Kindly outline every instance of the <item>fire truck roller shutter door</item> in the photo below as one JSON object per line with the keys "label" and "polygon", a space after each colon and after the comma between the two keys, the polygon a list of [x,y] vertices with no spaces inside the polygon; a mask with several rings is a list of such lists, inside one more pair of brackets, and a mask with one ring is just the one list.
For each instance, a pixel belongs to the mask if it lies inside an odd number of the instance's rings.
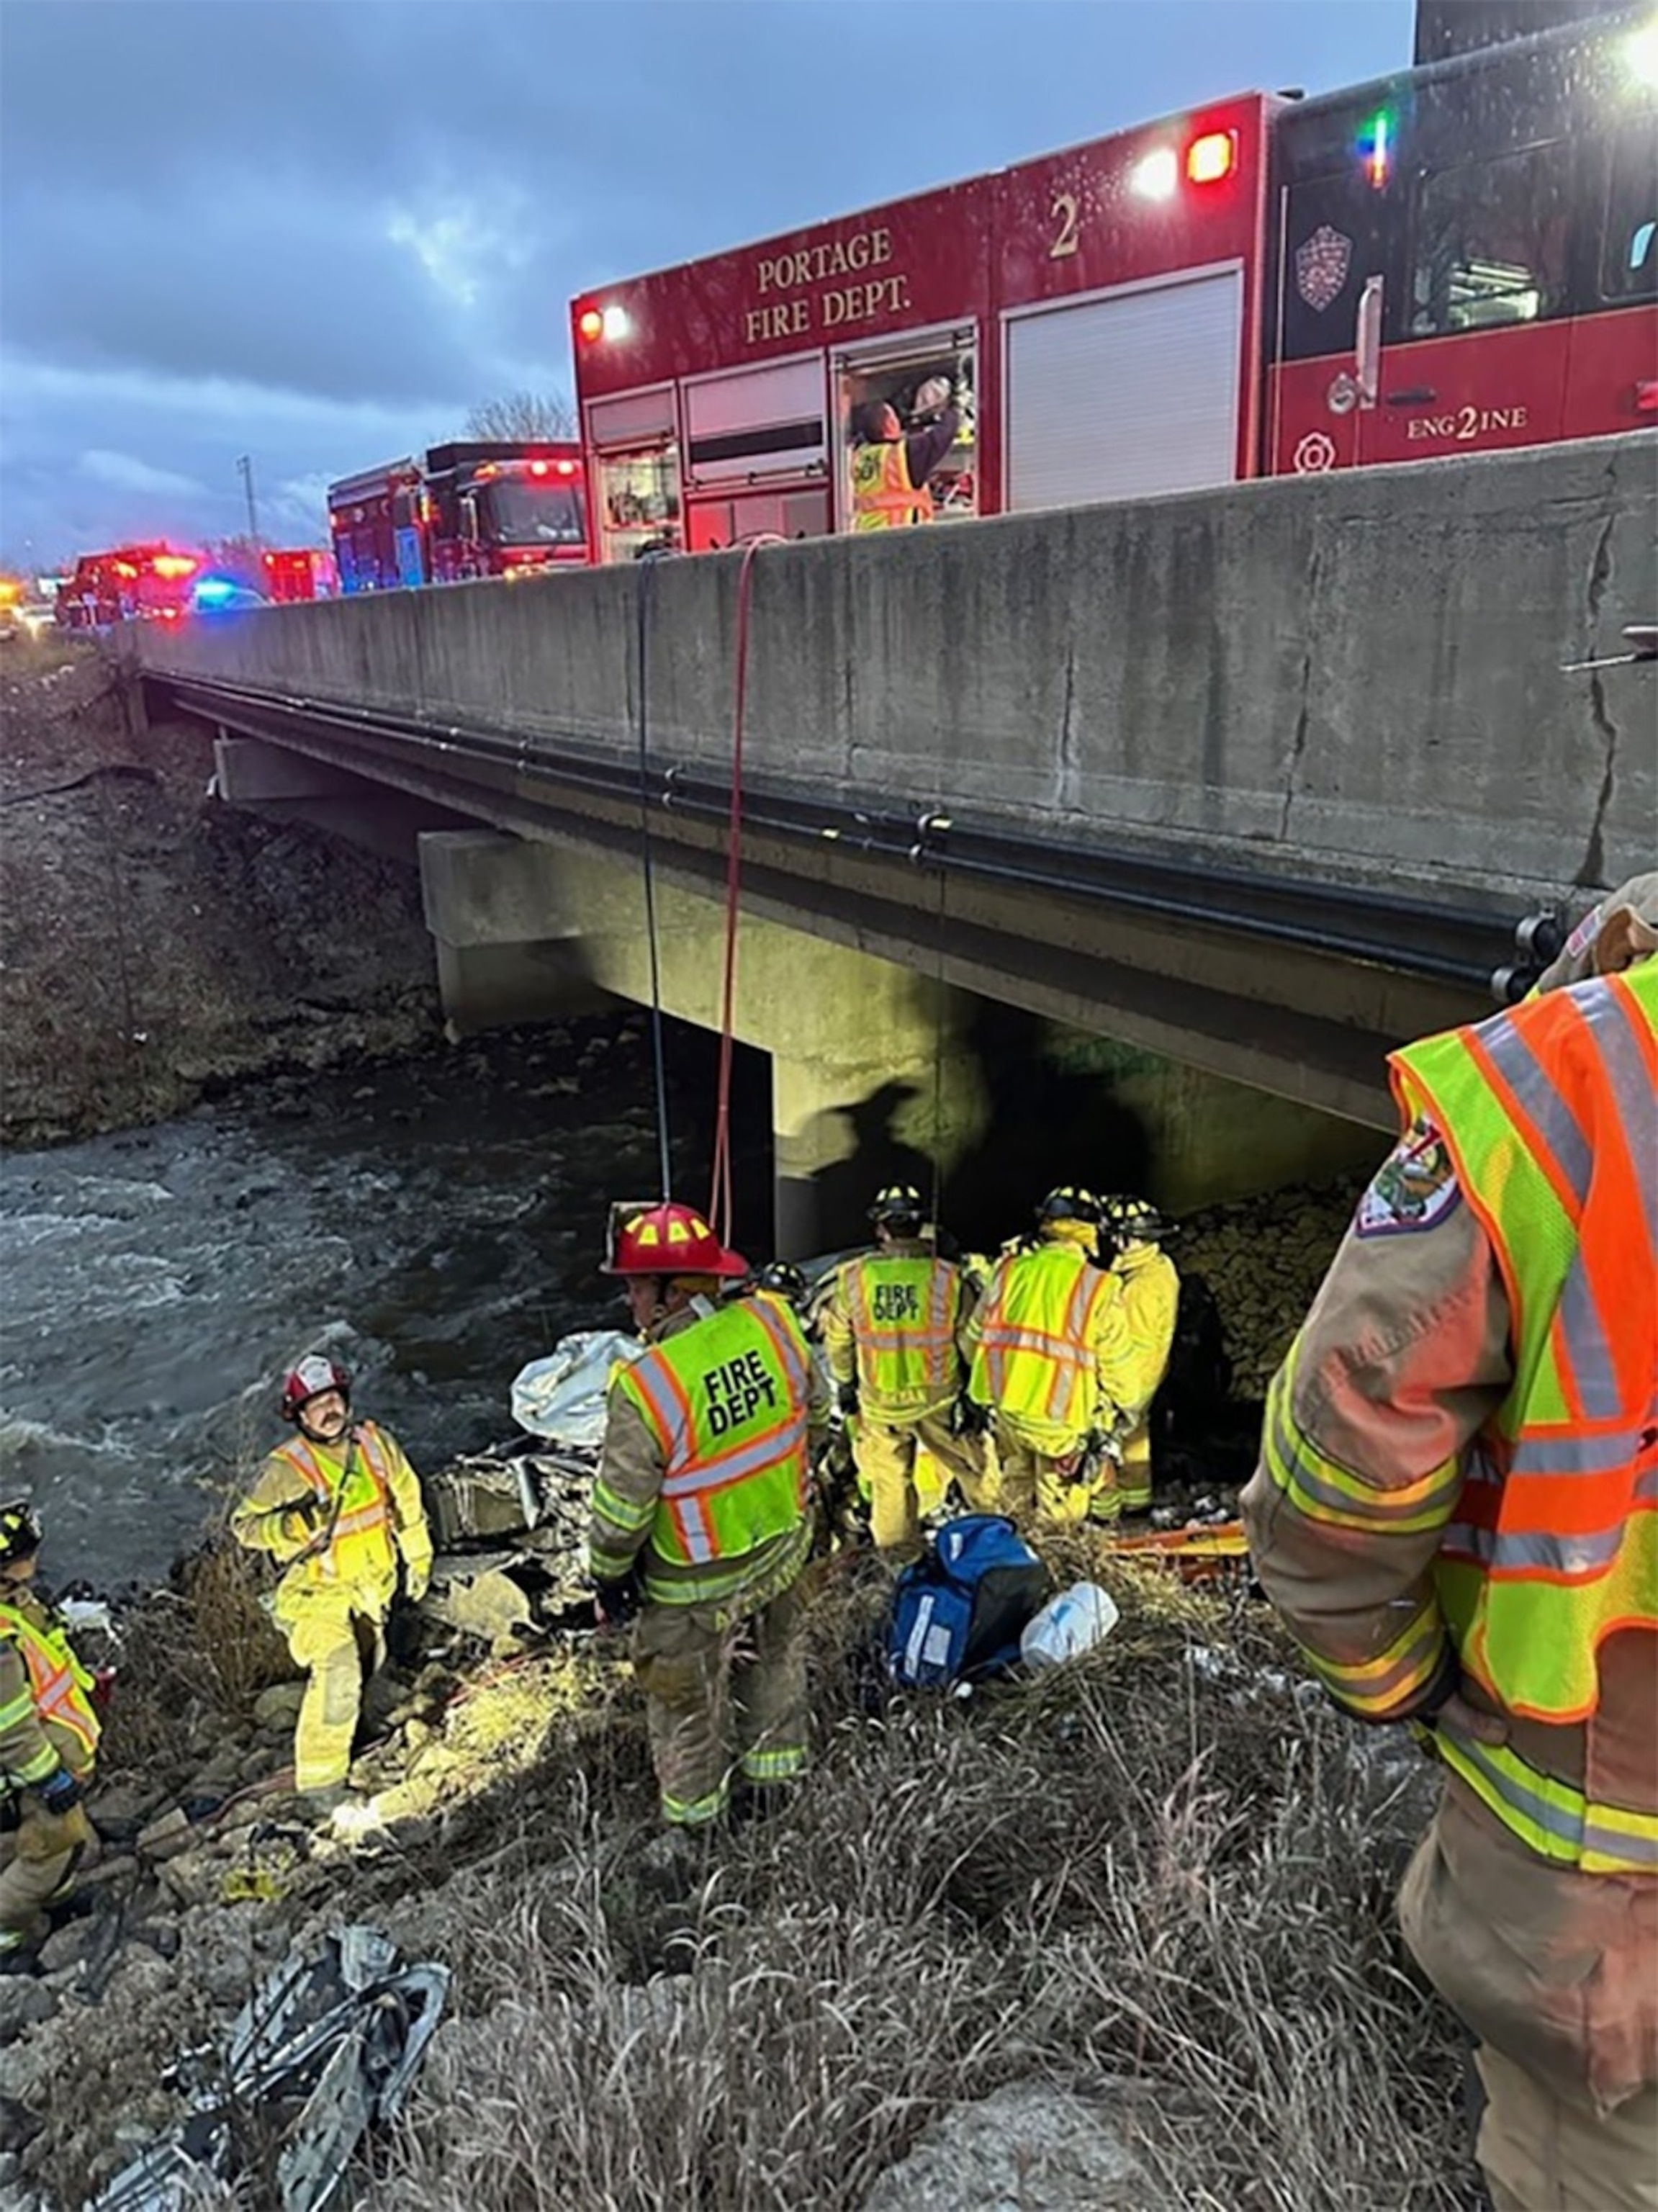
{"label": "fire truck roller shutter door", "polygon": [[1094,300],[1011,318],[1007,325],[1008,507],[1011,510],[1041,509],[1204,488],[1234,480],[1236,468],[1243,301],[1242,271],[1231,268],[1110,294]]}

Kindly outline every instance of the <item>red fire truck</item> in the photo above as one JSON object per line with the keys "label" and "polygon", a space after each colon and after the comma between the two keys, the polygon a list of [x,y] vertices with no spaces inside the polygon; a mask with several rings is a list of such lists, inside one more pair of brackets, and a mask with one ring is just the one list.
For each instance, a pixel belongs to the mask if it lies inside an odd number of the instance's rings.
{"label": "red fire truck", "polygon": [[278,604],[307,601],[335,596],[338,590],[337,571],[334,557],[329,551],[309,548],[266,550],[261,554],[262,587],[266,597]]}
{"label": "red fire truck", "polygon": [[546,567],[586,564],[588,556],[584,473],[579,446],[563,441],[528,444],[477,441],[446,444],[333,483],[328,492],[331,528],[342,591],[350,593],[534,572]]}
{"label": "red fire truck", "polygon": [[856,465],[863,442],[895,433],[931,466],[924,496],[906,509],[902,475],[888,513],[943,520],[1200,488],[1265,471],[1304,471],[1590,434],[1655,420],[1657,341],[1653,28],[1627,10],[1469,53],[1317,101],[1244,95],[899,203],[578,297],[570,313],[596,561],[878,526],[883,504]]}
{"label": "red fire truck", "polygon": [[55,604],[57,622],[62,627],[78,629],[103,628],[125,619],[180,620],[191,609],[193,585],[202,568],[201,559],[158,543],[131,545],[80,556],[70,581],[58,591]]}

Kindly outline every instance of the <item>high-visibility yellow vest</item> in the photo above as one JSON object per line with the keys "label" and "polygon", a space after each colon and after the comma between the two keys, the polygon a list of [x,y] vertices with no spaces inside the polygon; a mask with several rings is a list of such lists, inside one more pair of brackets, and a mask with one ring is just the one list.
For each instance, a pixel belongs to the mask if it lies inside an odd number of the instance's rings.
{"label": "high-visibility yellow vest", "polygon": [[[95,1678],[78,1660],[70,1647],[67,1628],[38,1601],[25,1607],[11,1602],[0,1602],[0,1635],[16,1644],[23,1660],[36,1716],[43,1726],[50,1724],[68,1731],[80,1744],[88,1765],[94,1755],[101,1725],[91,1697]],[[58,1762],[56,1750],[41,1761],[39,1773],[20,1773],[12,1778],[25,1788],[54,1771]]]}
{"label": "high-visibility yellow vest", "polygon": [[1094,1338],[1102,1306],[1120,1294],[1111,1277],[1086,1259],[1078,1244],[1054,1240],[1002,1260],[994,1270],[981,1307],[968,1394],[1014,1422],[1053,1432],[1056,1445],[1072,1449],[1092,1427],[1097,1409]]}
{"label": "high-visibility yellow vest", "polygon": [[[805,1513],[808,1466],[809,1353],[795,1318],[774,1300],[748,1299],[714,1311],[691,1328],[647,1351],[622,1375],[614,1387],[640,1411],[662,1453],[665,1474],[648,1542],[661,1560],[694,1568],[738,1559],[800,1523]],[[682,1594],[689,1602],[699,1594],[689,1585]]]}
{"label": "high-visibility yellow vest", "polygon": [[958,1389],[961,1364],[955,1340],[962,1297],[959,1274],[954,1266],[934,1256],[876,1254],[849,1261],[841,1271],[841,1289],[853,1333],[861,1411],[870,1419],[890,1425],[912,1423],[951,1403]]}
{"label": "high-visibility yellow vest", "polygon": [[[1584,1723],[1599,1707],[1598,1646],[1612,1632],[1658,1627],[1658,960],[1566,990],[1394,1054],[1394,1084],[1403,1113],[1430,1117],[1451,1151],[1462,1190],[1484,1225],[1509,1293],[1514,1378],[1506,1399],[1469,1452],[1455,1522],[1445,1531],[1435,1570],[1440,1602],[1464,1671],[1503,1709],[1546,1723]],[[1543,1855],[1600,1871],[1658,1869],[1658,1808],[1600,1805],[1507,1749],[1467,1742],[1443,1727],[1437,1733],[1447,1759],[1514,1832]]]}
{"label": "high-visibility yellow vest", "polygon": [[307,1587],[337,1582],[351,1583],[380,1582],[396,1577],[397,1555],[390,1509],[390,1468],[384,1443],[373,1422],[363,1421],[348,1433],[355,1450],[341,1445],[320,1447],[301,1435],[285,1443],[273,1455],[291,1465],[310,1486],[319,1503],[313,1534],[319,1537],[331,1531],[327,1543],[313,1557],[290,1564],[284,1576],[297,1576]]}
{"label": "high-visibility yellow vest", "polygon": [[902,437],[892,441],[863,443],[854,450],[850,462],[853,532],[904,526],[931,521],[935,512],[932,495],[925,485],[918,487],[912,483],[908,469],[906,442]]}

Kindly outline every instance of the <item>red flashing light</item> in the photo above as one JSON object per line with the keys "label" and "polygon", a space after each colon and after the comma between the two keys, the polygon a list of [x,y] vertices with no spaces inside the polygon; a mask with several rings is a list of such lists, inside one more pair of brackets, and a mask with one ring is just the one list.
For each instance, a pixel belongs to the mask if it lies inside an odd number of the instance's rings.
{"label": "red flashing light", "polygon": [[1219,182],[1231,173],[1236,160],[1236,133],[1229,131],[1206,133],[1193,140],[1186,152],[1186,172],[1189,181],[1196,185]]}
{"label": "red flashing light", "polygon": [[580,313],[577,321],[578,334],[584,343],[593,343],[604,336],[604,320],[602,312],[595,307],[590,307]]}
{"label": "red flashing light", "polygon": [[1636,412],[1645,414],[1658,414],[1658,380],[1643,380],[1636,385],[1634,394],[1634,405]]}
{"label": "red flashing light", "polygon": [[549,463],[540,460],[534,460],[530,463],[530,474],[536,477],[544,477],[549,472]]}
{"label": "red flashing light", "polygon": [[154,556],[150,564],[155,574],[163,579],[179,579],[193,574],[198,564],[195,559],[190,556],[166,554]]}

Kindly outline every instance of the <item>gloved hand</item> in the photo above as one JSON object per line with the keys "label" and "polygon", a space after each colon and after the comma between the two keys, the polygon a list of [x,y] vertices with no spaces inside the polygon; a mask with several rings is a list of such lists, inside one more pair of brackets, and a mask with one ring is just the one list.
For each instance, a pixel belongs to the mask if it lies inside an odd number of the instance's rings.
{"label": "gloved hand", "polygon": [[1122,1455],[1122,1439],[1114,1424],[1096,1425],[1090,1430],[1084,1442],[1084,1456],[1096,1464],[1108,1460],[1114,1466],[1121,1466]]}
{"label": "gloved hand", "polygon": [[429,1587],[431,1577],[431,1563],[429,1559],[416,1564],[404,1559],[403,1570],[404,1595],[410,1603],[418,1603],[425,1595]]}
{"label": "gloved hand", "polygon": [[946,378],[940,376],[927,379],[917,389],[914,404],[917,412],[922,414],[939,412],[949,404],[950,394],[950,382]]}
{"label": "gloved hand", "polygon": [[858,1415],[859,1404],[859,1388],[856,1381],[840,1382],[837,1392],[837,1401],[840,1411],[843,1416],[849,1419]]}
{"label": "gloved hand", "polygon": [[601,1632],[618,1632],[630,1624],[639,1611],[641,1597],[637,1576],[630,1574],[618,1581],[596,1583],[594,1595],[595,1622]]}
{"label": "gloved hand", "polygon": [[68,1769],[61,1766],[57,1771],[36,1786],[36,1793],[47,1811],[55,1817],[62,1817],[82,1802],[82,1792],[78,1780]]}
{"label": "gloved hand", "polygon": [[308,1541],[314,1532],[321,1508],[321,1501],[313,1493],[283,1509],[280,1524],[282,1534],[286,1540],[296,1545],[301,1545]]}
{"label": "gloved hand", "polygon": [[953,1433],[958,1435],[981,1435],[988,1432],[993,1424],[993,1408],[974,1401],[964,1394],[957,1397],[952,1411],[951,1426]]}

